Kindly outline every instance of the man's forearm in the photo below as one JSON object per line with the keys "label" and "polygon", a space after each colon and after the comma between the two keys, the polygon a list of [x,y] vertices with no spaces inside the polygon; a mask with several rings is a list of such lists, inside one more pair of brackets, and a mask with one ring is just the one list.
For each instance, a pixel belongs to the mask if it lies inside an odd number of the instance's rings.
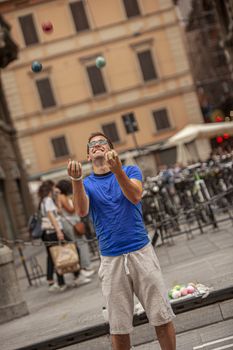
{"label": "man's forearm", "polygon": [[121,172],[117,173],[115,173],[116,178],[126,198],[134,204],[137,204],[141,199],[142,191],[137,184],[133,183],[128,177],[124,171],[122,170]]}
{"label": "man's forearm", "polygon": [[78,181],[72,181],[73,193],[73,200],[75,211],[78,215],[82,217],[87,215],[89,211],[89,201],[85,191],[84,186],[82,180]]}

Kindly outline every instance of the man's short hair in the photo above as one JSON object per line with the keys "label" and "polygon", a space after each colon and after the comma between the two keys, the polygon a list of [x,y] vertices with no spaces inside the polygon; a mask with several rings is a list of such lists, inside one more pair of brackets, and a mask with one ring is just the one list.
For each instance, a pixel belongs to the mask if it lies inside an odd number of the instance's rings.
{"label": "man's short hair", "polygon": [[104,137],[107,141],[110,148],[110,149],[114,149],[114,147],[110,139],[104,134],[100,132],[95,132],[91,134],[88,139],[87,150],[87,154],[89,154],[89,149],[88,145],[93,137],[100,136]]}

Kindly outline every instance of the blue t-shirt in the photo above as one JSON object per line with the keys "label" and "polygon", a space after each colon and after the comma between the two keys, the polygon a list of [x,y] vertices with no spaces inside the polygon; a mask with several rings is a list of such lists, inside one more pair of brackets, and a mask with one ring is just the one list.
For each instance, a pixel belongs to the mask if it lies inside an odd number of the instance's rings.
{"label": "blue t-shirt", "polygon": [[[97,175],[93,173],[84,179],[84,186],[90,201],[90,212],[95,227],[96,233],[99,243],[100,251],[103,256],[117,256],[140,249],[150,242],[148,236],[142,217],[142,209],[141,202],[135,205],[125,197],[113,173],[111,172],[103,175]],[[142,175],[140,169],[136,166],[123,166],[123,169],[128,177],[142,181]]]}

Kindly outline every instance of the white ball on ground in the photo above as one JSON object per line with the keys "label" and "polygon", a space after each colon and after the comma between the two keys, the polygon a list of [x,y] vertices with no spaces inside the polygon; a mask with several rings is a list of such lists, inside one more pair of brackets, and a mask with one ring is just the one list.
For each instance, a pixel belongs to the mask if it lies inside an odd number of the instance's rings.
{"label": "white ball on ground", "polygon": [[180,291],[176,290],[175,289],[172,293],[172,298],[174,299],[178,299],[181,295]]}

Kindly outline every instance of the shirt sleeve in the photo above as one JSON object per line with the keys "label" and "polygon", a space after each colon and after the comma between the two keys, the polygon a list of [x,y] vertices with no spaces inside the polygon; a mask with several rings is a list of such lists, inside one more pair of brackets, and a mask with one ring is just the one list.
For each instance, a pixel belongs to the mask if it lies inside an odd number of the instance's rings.
{"label": "shirt sleeve", "polygon": [[132,179],[136,179],[140,181],[144,180],[142,178],[142,173],[139,167],[137,166],[128,166],[126,169],[126,173],[129,178]]}
{"label": "shirt sleeve", "polygon": [[46,213],[50,211],[56,211],[56,207],[54,202],[53,202],[52,198],[48,197],[46,199],[45,197],[44,204],[44,208]]}
{"label": "shirt sleeve", "polygon": [[83,182],[84,188],[86,193],[88,197],[90,197],[90,193],[88,184],[88,180],[86,177]]}

